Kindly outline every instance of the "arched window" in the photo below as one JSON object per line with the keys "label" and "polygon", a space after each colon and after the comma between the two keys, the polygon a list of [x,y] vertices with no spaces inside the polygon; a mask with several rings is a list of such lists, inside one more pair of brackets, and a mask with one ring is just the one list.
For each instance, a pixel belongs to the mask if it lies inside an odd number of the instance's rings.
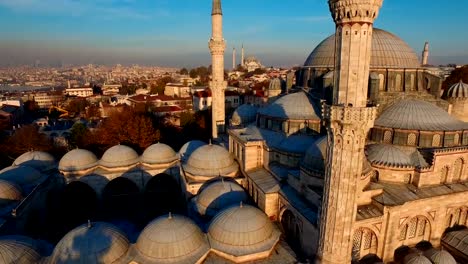
{"label": "arched window", "polygon": [[441,144],[441,136],[439,134],[435,134],[433,137],[432,146],[435,147],[439,147]]}
{"label": "arched window", "polygon": [[416,134],[412,133],[408,136],[408,145],[413,146],[415,146],[417,142],[415,141],[417,141],[417,137]]}
{"label": "arched window", "polygon": [[458,208],[450,212],[447,217],[447,228],[453,227],[456,226],[468,226],[468,208],[466,207],[460,207],[462,208]]}
{"label": "arched window", "polygon": [[415,87],[415,78],[414,74],[411,74],[410,77],[410,90],[412,91],[416,90]]}
{"label": "arched window", "polygon": [[380,91],[384,91],[385,89],[385,76],[383,74],[379,74],[379,89]]}
{"label": "arched window", "polygon": [[440,183],[443,184],[447,182],[447,180],[449,172],[449,167],[445,166],[447,167],[442,168],[440,172]]}
{"label": "arched window", "polygon": [[423,216],[416,216],[406,221],[400,228],[399,240],[404,241],[404,245],[415,245],[420,242],[424,240],[429,240],[431,231],[430,224],[429,220]]}
{"label": "arched window", "polygon": [[395,80],[395,91],[402,91],[402,78],[400,74],[397,74]]}
{"label": "arched window", "polygon": [[462,179],[463,171],[464,162],[463,159],[460,158],[456,160],[453,166],[452,181],[453,182],[458,182]]}
{"label": "arched window", "polygon": [[376,254],[377,252],[378,240],[376,235],[371,229],[367,228],[360,228],[354,231],[353,242],[352,255],[354,260],[358,260],[367,255],[372,254]]}
{"label": "arched window", "polygon": [[385,131],[384,136],[384,138],[383,142],[388,144],[392,143],[392,131]]}

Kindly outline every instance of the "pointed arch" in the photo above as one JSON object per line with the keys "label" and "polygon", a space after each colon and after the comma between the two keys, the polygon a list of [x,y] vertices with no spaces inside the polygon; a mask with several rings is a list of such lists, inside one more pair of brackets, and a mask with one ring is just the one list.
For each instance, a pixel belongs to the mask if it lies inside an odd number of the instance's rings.
{"label": "pointed arch", "polygon": [[420,242],[424,240],[429,241],[431,233],[431,225],[429,219],[424,216],[420,215],[406,220],[400,227],[399,240],[403,242],[404,245],[415,245]]}
{"label": "pointed arch", "polygon": [[462,158],[458,158],[454,163],[453,167],[452,176],[452,182],[458,182],[462,180],[463,178],[463,171],[465,163],[463,159]]}
{"label": "pointed arch", "polygon": [[369,228],[361,227],[354,231],[353,239],[352,254],[354,260],[358,260],[367,255],[372,254],[377,254],[378,244],[378,238],[375,232]]}
{"label": "pointed arch", "polygon": [[446,221],[447,225],[446,227],[449,228],[457,226],[468,226],[468,208],[467,206],[463,206],[461,207],[450,209],[447,215]]}

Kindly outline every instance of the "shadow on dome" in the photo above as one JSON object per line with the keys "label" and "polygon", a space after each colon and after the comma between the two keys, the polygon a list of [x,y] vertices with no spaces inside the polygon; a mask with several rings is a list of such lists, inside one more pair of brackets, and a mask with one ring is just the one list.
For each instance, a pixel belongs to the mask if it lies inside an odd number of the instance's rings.
{"label": "shadow on dome", "polygon": [[394,253],[394,261],[397,263],[403,263],[404,259],[407,255],[411,253],[411,251],[410,247],[406,246],[401,246],[395,250]]}
{"label": "shadow on dome", "polygon": [[214,183],[220,181],[232,182],[238,184],[236,180],[232,178],[228,177],[226,177],[219,175],[221,176],[215,177],[217,178],[210,179],[204,182],[198,191],[197,196],[201,193],[209,186]]}
{"label": "shadow on dome", "polygon": [[382,259],[380,259],[377,255],[373,254],[368,254],[362,258],[356,263],[363,264],[370,264],[383,263]]}
{"label": "shadow on dome", "polygon": [[104,216],[108,219],[113,219],[128,220],[135,223],[141,222],[143,218],[142,213],[142,198],[140,190],[136,183],[129,179],[124,177],[118,177],[107,184],[103,191],[102,200]]}

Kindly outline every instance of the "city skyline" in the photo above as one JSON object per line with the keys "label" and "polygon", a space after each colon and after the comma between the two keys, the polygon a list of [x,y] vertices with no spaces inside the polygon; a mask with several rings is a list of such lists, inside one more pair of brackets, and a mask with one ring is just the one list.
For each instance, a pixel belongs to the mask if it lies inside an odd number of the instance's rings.
{"label": "city skyline", "polygon": [[[211,8],[211,1],[187,0],[166,1],[103,0],[93,1],[22,0],[16,1],[0,0],[0,15],[2,40],[0,46],[1,66],[31,64],[38,60],[45,64],[89,64],[136,64],[187,67],[210,64],[207,42],[210,35],[209,28],[210,19],[205,19]],[[303,0],[286,3],[260,0],[253,3],[243,0],[235,2],[227,1],[223,5],[225,16],[225,36],[227,43],[226,66],[231,65],[232,47],[239,49],[244,42],[247,55],[255,55],[267,66],[288,66],[301,65],[312,50],[324,39],[333,33],[334,27],[327,10],[327,1],[309,1]],[[376,27],[385,29],[401,37],[420,55],[425,41],[429,41],[431,46],[429,63],[434,64],[456,63],[461,64],[468,63],[467,37],[463,34],[462,16],[452,15],[456,5],[457,12],[467,13],[468,6],[457,5],[458,1],[452,0],[453,4],[440,6],[436,2],[396,0],[385,2],[381,12],[385,14],[376,21]]]}

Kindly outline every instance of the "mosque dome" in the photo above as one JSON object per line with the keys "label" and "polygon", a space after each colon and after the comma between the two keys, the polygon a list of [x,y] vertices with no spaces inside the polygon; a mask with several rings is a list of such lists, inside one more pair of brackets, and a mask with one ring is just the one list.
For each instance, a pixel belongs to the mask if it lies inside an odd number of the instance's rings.
{"label": "mosque dome", "polygon": [[325,169],[325,163],[328,145],[328,140],[327,136],[324,136],[315,141],[307,150],[305,154],[302,164],[304,168],[317,171],[324,171]]}
{"label": "mosque dome", "polygon": [[[412,48],[408,44],[398,37],[391,33],[374,27],[373,32],[370,67],[373,68],[417,68],[421,67],[418,57]],[[333,34],[318,45],[306,60],[304,66],[309,67],[321,67],[334,68],[335,60],[335,35]]]}
{"label": "mosque dome", "polygon": [[280,237],[280,233],[267,216],[260,210],[254,207],[247,205],[242,205],[229,208],[221,212],[214,218],[209,227],[208,232],[208,237],[212,248],[221,252],[226,253],[232,256],[244,256],[271,250],[276,244]]}
{"label": "mosque dome", "polygon": [[93,222],[95,223],[85,224],[74,229],[64,236],[57,245],[54,250],[51,259],[51,263],[61,264],[62,263],[73,264],[84,263],[82,264],[105,263],[114,263],[125,256],[129,248],[129,242],[123,233],[114,226],[110,224],[101,222]]}
{"label": "mosque dome", "polygon": [[256,119],[257,110],[259,110],[254,105],[248,104],[244,104],[240,106],[235,110],[231,119],[231,123],[236,126],[239,125],[245,125],[254,122]]}
{"label": "mosque dome", "polygon": [[450,131],[468,129],[468,124],[453,117],[442,109],[431,103],[419,100],[400,100],[383,111],[376,121],[374,126],[389,128],[408,130],[433,131]]}
{"label": "mosque dome", "polygon": [[269,90],[281,90],[282,86],[282,84],[281,79],[277,78],[274,78],[274,79],[270,81],[269,88]]}
{"label": "mosque dome", "polygon": [[421,253],[417,252],[419,253],[414,253],[407,255],[404,259],[403,263],[406,264],[432,264],[432,262],[426,257]]}
{"label": "mosque dome", "polygon": [[32,167],[26,166],[12,166],[6,168],[1,171],[0,172],[0,180],[3,180],[14,183],[21,186],[26,185],[34,184],[36,183],[42,178],[42,174],[38,171]]}
{"label": "mosque dome", "polygon": [[139,157],[137,153],[131,148],[127,146],[123,145],[117,145],[108,149],[103,155],[99,163],[104,167],[113,168],[123,167],[130,166],[135,164],[139,161]]}
{"label": "mosque dome", "polygon": [[205,235],[193,221],[186,217],[178,215],[170,215],[157,218],[147,225],[140,235],[135,246],[138,260],[142,263],[184,263],[188,264],[195,263],[209,252],[209,245]]}
{"label": "mosque dome", "polygon": [[169,163],[174,161],[178,159],[176,152],[169,146],[165,144],[158,143],[153,145],[152,145],[146,149],[141,157],[141,161],[144,163],[151,164],[160,164]]}
{"label": "mosque dome", "polygon": [[277,100],[268,106],[263,108],[258,111],[261,115],[277,118],[283,119],[308,120],[321,120],[321,112],[320,107],[314,104],[314,103],[305,92],[301,91],[300,92],[289,94],[282,97]]}
{"label": "mosque dome", "polygon": [[0,237],[0,259],[1,263],[12,263],[31,264],[35,264],[39,262],[42,256],[38,252],[37,245],[36,241],[30,238],[22,236],[6,236],[4,237]]}
{"label": "mosque dome", "polygon": [[409,167],[413,166],[413,163],[411,157],[397,147],[392,145],[382,144],[375,144],[367,146],[366,150],[367,158],[371,164],[375,165],[379,165],[391,167]]}
{"label": "mosque dome", "polygon": [[215,216],[218,212],[231,206],[240,204],[240,202],[247,202],[248,198],[247,194],[241,186],[237,182],[220,180],[209,184],[208,186],[201,190],[201,191],[195,198],[195,206],[197,211],[201,216],[205,216],[211,218]]}
{"label": "mosque dome", "polygon": [[184,144],[179,151],[179,157],[180,157],[182,161],[186,161],[188,158],[194,151],[203,146],[207,144],[206,143],[202,141],[198,140],[192,140],[194,141],[190,141]]}
{"label": "mosque dome", "polygon": [[184,166],[184,170],[193,175],[210,176],[229,175],[233,173],[237,172],[239,166],[234,159],[233,155],[229,153],[226,149],[220,146],[209,144],[211,145],[206,145],[199,148],[192,153]]}
{"label": "mosque dome", "polygon": [[434,263],[441,264],[457,264],[457,263],[451,254],[445,250],[441,249],[436,249],[432,248],[424,252],[424,254],[428,259]]}
{"label": "mosque dome", "polygon": [[59,163],[59,171],[69,172],[85,170],[95,167],[98,163],[97,157],[91,152],[87,150],[81,149],[74,149],[63,156]]}
{"label": "mosque dome", "polygon": [[13,162],[12,166],[21,166],[19,165],[32,167],[40,171],[42,171],[52,169],[55,165],[55,160],[53,156],[48,153],[40,151],[30,151],[25,153],[20,156]]}
{"label": "mosque dome", "polygon": [[455,98],[459,99],[460,98],[468,98],[468,84],[463,83],[461,79],[460,82],[451,86],[446,92],[445,91],[444,98],[448,99]]}
{"label": "mosque dome", "polygon": [[18,201],[22,199],[21,188],[12,183],[4,180],[0,180],[0,205],[14,201]]}

